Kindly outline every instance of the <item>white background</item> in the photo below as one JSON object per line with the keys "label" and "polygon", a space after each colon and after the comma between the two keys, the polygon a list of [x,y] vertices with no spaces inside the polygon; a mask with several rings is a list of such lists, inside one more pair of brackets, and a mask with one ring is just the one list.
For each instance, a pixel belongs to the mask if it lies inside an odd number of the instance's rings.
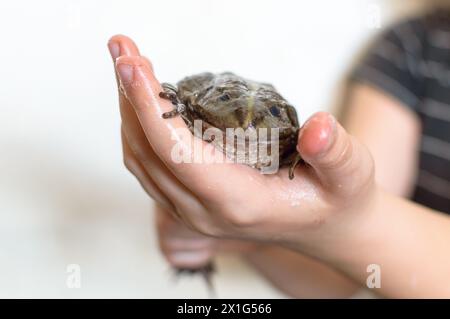
{"label": "white background", "polygon": [[[204,71],[232,71],[252,79],[270,82],[297,108],[302,122],[315,111],[329,109],[334,106],[342,79],[370,37],[379,31],[375,28],[378,11],[381,25],[385,27],[395,18],[412,13],[421,1],[405,0],[378,1],[358,0],[324,1],[237,0],[83,1],[29,1],[19,0],[0,3],[0,225],[0,297],[207,297],[207,292],[199,278],[187,278],[177,284],[172,281],[169,268],[158,252],[152,221],[151,202],[122,164],[119,130],[120,124],[113,68],[106,45],[108,38],[117,33],[129,35],[139,44],[142,53],[151,58],[160,81],[175,82],[186,75]],[[284,297],[236,258],[219,258],[219,272],[215,279],[219,297]],[[81,268],[81,289],[69,289],[66,284],[68,264],[78,264]]]}

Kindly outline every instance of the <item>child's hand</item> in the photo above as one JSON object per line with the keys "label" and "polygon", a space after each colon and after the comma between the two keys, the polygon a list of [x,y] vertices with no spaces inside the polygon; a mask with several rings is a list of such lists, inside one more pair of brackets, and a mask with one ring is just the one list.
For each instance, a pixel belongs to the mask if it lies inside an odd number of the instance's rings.
{"label": "child's hand", "polygon": [[[173,109],[171,103],[158,97],[161,87],[148,60],[142,57],[131,40],[121,35],[110,39],[109,45],[116,67],[121,86],[120,101],[125,162],[130,171],[136,176],[150,195],[163,207],[174,212],[189,227],[209,236],[225,238],[242,238],[278,242],[295,245],[297,249],[317,252],[317,248],[311,249],[312,245],[319,244],[331,249],[331,244],[364,229],[368,209],[375,194],[373,161],[367,150],[353,138],[327,113],[318,113],[308,120],[300,132],[297,148],[303,158],[309,165],[297,169],[295,180],[289,180],[287,169],[282,169],[275,175],[262,175],[259,171],[243,165],[231,164],[208,164],[176,163],[172,160],[171,152],[179,137],[176,129],[187,127],[182,118],[162,119],[161,114]],[[203,149],[214,148],[211,144],[203,142]]]}

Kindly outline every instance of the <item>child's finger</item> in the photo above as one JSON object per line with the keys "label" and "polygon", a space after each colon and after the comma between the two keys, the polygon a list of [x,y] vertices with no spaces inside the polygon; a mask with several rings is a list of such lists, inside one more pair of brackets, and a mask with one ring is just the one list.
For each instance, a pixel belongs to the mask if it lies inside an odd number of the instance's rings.
{"label": "child's finger", "polygon": [[373,180],[366,177],[373,173],[373,162],[370,154],[365,147],[348,134],[342,126],[329,114],[324,112],[320,112],[312,116],[301,129],[297,148],[303,159],[314,168],[317,174],[325,186],[333,188],[335,191],[349,195],[356,193],[360,193],[360,188],[369,185],[361,185],[360,181]]}
{"label": "child's finger", "polygon": [[161,192],[159,188],[148,174],[145,169],[136,157],[130,147],[122,129],[121,133],[122,137],[122,146],[124,158],[124,163],[127,168],[138,180],[141,185],[150,197],[152,197],[158,204],[162,206],[168,210],[174,210],[174,206],[165,195]]}
{"label": "child's finger", "polygon": [[[236,165],[216,165],[202,162],[202,165],[193,164],[194,156],[201,155],[194,152],[203,152],[206,148],[210,152],[215,152],[214,146],[198,139],[196,141],[181,118],[163,119],[161,114],[173,110],[173,105],[168,101],[159,97],[159,93],[163,90],[143,57],[129,57],[123,56],[117,59],[116,64],[122,88],[133,106],[148,140],[155,152],[167,166],[184,184],[198,192],[208,191],[208,187],[212,183],[226,187],[227,181],[242,180],[242,170],[246,170],[251,173],[256,173],[247,167]],[[172,158],[173,152],[178,147],[189,154],[179,162]],[[195,149],[193,145],[198,145],[202,144],[200,149]]]}
{"label": "child's finger", "polygon": [[[152,196],[155,200],[163,202],[169,202],[173,207],[173,198],[180,200],[190,196],[184,186],[179,183],[165,167],[154,153],[147,141],[132,106],[119,88],[119,100],[121,116],[123,121],[122,126],[122,131],[123,137],[127,142],[123,147],[128,147],[133,156],[136,159],[137,165],[129,165],[134,169],[133,173],[139,180],[141,184],[149,186],[148,178],[152,181],[152,193],[155,197]],[[109,50],[114,61],[121,56],[139,56],[139,50],[133,41],[127,37],[122,35],[118,35],[111,38],[108,43]],[[147,67],[151,68],[150,60],[146,59],[144,61]],[[145,174],[139,170],[139,167],[144,168],[147,174]],[[173,195],[172,199],[168,198]]]}
{"label": "child's finger", "polygon": [[[126,103],[127,97],[121,96],[121,101],[120,110],[124,135],[133,154],[145,169],[147,173],[155,183],[158,189],[176,206],[181,203],[188,202],[195,208],[195,201],[190,192],[167,168],[153,150],[141,128],[139,121],[132,107]],[[174,208],[173,212],[177,212]]]}
{"label": "child's finger", "polygon": [[140,54],[139,50],[135,43],[128,37],[123,35],[114,35],[108,42],[108,47],[112,57],[114,61],[120,56],[139,56]]}

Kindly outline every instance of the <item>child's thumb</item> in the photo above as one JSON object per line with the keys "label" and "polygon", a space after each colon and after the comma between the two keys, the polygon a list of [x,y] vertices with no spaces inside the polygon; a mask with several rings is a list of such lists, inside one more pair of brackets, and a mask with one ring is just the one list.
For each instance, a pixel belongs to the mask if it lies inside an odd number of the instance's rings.
{"label": "child's thumb", "polygon": [[303,126],[300,132],[298,141],[297,148],[304,161],[313,167],[322,183],[327,187],[340,193],[351,195],[359,193],[361,188],[372,184],[374,167],[372,157],[366,148],[352,136],[348,134],[330,113],[320,112],[313,115]]}

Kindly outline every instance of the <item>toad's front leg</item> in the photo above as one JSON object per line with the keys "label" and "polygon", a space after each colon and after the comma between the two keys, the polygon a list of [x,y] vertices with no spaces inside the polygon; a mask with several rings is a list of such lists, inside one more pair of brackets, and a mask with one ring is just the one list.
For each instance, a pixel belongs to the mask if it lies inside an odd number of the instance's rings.
{"label": "toad's front leg", "polygon": [[163,91],[159,93],[159,97],[169,100],[175,106],[174,110],[167,112],[163,113],[162,116],[165,119],[174,117],[184,112],[186,107],[185,106],[181,101],[177,95],[177,88],[174,86],[168,83],[162,83],[162,85]]}

